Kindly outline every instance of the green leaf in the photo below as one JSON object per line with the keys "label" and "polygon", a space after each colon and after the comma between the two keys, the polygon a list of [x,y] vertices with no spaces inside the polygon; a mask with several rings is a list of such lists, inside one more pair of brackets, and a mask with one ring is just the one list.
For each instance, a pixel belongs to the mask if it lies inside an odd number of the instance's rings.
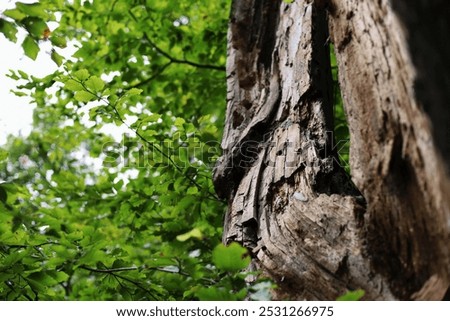
{"label": "green leaf", "polygon": [[337,301],[356,301],[360,300],[365,294],[365,291],[361,289],[353,291],[349,291],[345,294],[337,298]]}
{"label": "green leaf", "polygon": [[237,243],[235,242],[227,246],[220,244],[213,250],[212,256],[213,262],[219,269],[230,272],[236,272],[241,270],[247,267],[250,262],[250,258],[247,254],[247,250]]}
{"label": "green leaf", "polygon": [[19,97],[29,96],[28,95],[27,93],[26,93],[14,90],[10,90],[10,92]]}
{"label": "green leaf", "polygon": [[89,89],[94,92],[101,92],[103,89],[105,85],[103,81],[99,77],[95,76],[91,76],[85,83],[86,87]]}
{"label": "green leaf", "polygon": [[48,27],[46,23],[42,19],[33,17],[28,17],[22,21],[23,24],[30,34],[31,35],[36,39],[40,39],[44,36],[44,31],[48,29]]}
{"label": "green leaf", "polygon": [[0,162],[1,162],[7,159],[9,154],[10,153],[6,150],[2,148],[0,148]]}
{"label": "green leaf", "polygon": [[60,55],[54,50],[52,50],[51,55],[51,59],[59,66],[61,66],[63,62],[64,57]]}
{"label": "green leaf", "polygon": [[74,77],[81,81],[83,81],[89,78],[89,73],[87,69],[82,69],[75,72],[74,73]]}
{"label": "green leaf", "polygon": [[23,79],[27,79],[29,78],[28,74],[21,70],[17,70],[17,71]]}
{"label": "green leaf", "polygon": [[21,10],[15,9],[11,9],[9,10],[5,10],[3,13],[4,15],[13,19],[17,21],[21,21],[23,19],[27,17],[28,16],[20,11]]}
{"label": "green leaf", "polygon": [[19,80],[20,78],[16,73],[14,70],[9,69],[10,74],[6,74],[6,76],[14,80]]}
{"label": "green leaf", "polygon": [[68,274],[62,271],[48,271],[49,275],[58,283],[60,283],[68,280],[69,276]]}
{"label": "green leaf", "polygon": [[42,283],[42,279],[36,280],[33,278],[27,278],[27,282],[29,286],[33,289],[33,292],[37,293],[41,293],[46,291],[47,290],[47,286],[46,286]]}
{"label": "green leaf", "polygon": [[119,98],[117,95],[110,95],[108,98],[108,102],[112,105],[114,105],[118,102]]}
{"label": "green leaf", "polygon": [[75,91],[80,91],[85,89],[81,83],[80,82],[73,79],[66,80],[64,88],[68,90]]}
{"label": "green leaf", "polygon": [[187,191],[187,195],[194,195],[198,194],[198,188],[196,186],[193,186],[189,187]]}
{"label": "green leaf", "polygon": [[16,42],[17,40],[16,33],[17,35],[17,30],[13,23],[10,22],[0,18],[0,32],[4,34],[5,37],[11,41]]}
{"label": "green leaf", "polygon": [[191,238],[201,239],[203,238],[203,234],[202,233],[198,228],[195,228],[188,232],[177,236],[176,239],[181,242],[184,242]]}
{"label": "green leaf", "polygon": [[132,88],[126,92],[125,95],[128,96],[139,95],[141,94],[143,90],[138,88]]}
{"label": "green leaf", "polygon": [[42,271],[31,273],[27,278],[28,281],[31,281],[31,286],[36,289],[40,291],[44,290],[48,287],[50,287],[65,281],[69,278],[69,275],[64,272],[59,271],[55,271],[49,270],[51,271]]}
{"label": "green leaf", "polygon": [[39,52],[39,47],[35,40],[33,39],[29,36],[27,36],[22,44],[22,46],[26,55],[33,60],[35,60]]}
{"label": "green leaf", "polygon": [[66,48],[67,46],[67,42],[66,38],[62,37],[54,36],[52,36],[49,38],[51,42],[54,46],[56,46],[60,48]]}
{"label": "green leaf", "polygon": [[177,127],[182,127],[182,125],[186,122],[183,118],[177,117],[175,120],[174,125]]}
{"label": "green leaf", "polygon": [[156,113],[152,113],[154,114],[145,117],[141,120],[144,124],[148,123],[152,123],[158,121],[161,117],[161,115]]}
{"label": "green leaf", "polygon": [[87,102],[91,101],[95,99],[97,99],[97,97],[91,93],[83,90],[81,91],[76,92],[74,96],[77,101],[82,102]]}
{"label": "green leaf", "polygon": [[17,9],[24,13],[25,15],[30,16],[45,18],[47,17],[47,15],[45,11],[45,7],[41,4],[39,3],[35,3],[29,4],[17,2],[16,5]]}

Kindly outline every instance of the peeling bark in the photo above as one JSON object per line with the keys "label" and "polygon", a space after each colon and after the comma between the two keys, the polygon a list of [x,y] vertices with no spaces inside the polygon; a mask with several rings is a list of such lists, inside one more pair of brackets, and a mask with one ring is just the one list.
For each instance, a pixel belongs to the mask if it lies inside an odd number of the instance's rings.
{"label": "peeling bark", "polygon": [[[331,34],[337,49],[341,87],[351,134],[351,164],[353,179],[366,198],[368,206],[366,216],[368,250],[372,259],[374,271],[385,276],[391,289],[399,299],[409,299],[412,292],[417,291],[431,278],[438,278],[444,295],[450,279],[450,185],[443,158],[449,145],[448,138],[444,149],[441,136],[433,137],[433,132],[440,133],[448,129],[449,122],[445,125],[435,116],[430,119],[424,109],[424,93],[416,90],[418,82],[426,83],[423,72],[418,78],[419,71],[413,62],[413,50],[434,51],[419,41],[415,46],[408,46],[407,35],[415,31],[407,28],[401,22],[388,1],[348,1],[334,1],[334,12],[330,16]],[[432,116],[435,110],[444,110],[442,102],[447,101],[445,110],[440,116],[448,121],[448,87],[442,87],[430,77],[430,82],[426,85],[434,89],[426,95],[435,99],[426,101]],[[442,56],[439,60],[448,60],[448,56]],[[439,56],[444,53],[434,52],[434,56]]]}
{"label": "peeling bark", "polygon": [[[279,294],[293,299],[333,300],[348,290],[365,289],[367,299],[422,299],[442,297],[448,286],[449,258],[448,245],[449,229],[448,178],[432,141],[430,122],[415,100],[411,85],[414,80],[414,69],[410,62],[401,33],[389,34],[389,29],[398,26],[391,9],[383,2],[362,4],[355,0],[329,4],[324,1],[296,1],[292,4],[271,0],[233,0],[228,40],[227,83],[227,119],[222,143],[223,153],[215,168],[214,181],[218,195],[229,200],[229,205],[224,224],[224,243],[238,241],[251,250],[254,265],[270,274],[280,286]],[[333,141],[333,110],[328,41],[327,6],[330,12],[332,37],[338,52],[340,78],[351,131],[351,167],[358,190],[339,164]],[[436,295],[437,284],[444,293]]]}

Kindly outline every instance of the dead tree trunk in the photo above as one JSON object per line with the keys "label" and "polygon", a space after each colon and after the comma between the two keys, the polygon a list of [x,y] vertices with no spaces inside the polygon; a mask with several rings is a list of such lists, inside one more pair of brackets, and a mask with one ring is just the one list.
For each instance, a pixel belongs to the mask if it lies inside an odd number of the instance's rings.
{"label": "dead tree trunk", "polygon": [[[228,85],[227,118],[222,145],[223,153],[216,166],[214,177],[217,193],[230,201],[224,224],[224,243],[236,241],[244,244],[252,252],[254,265],[270,274],[281,287],[279,294],[295,299],[333,300],[347,290],[365,289],[367,299],[441,299],[448,287],[450,271],[449,264],[450,199],[449,178],[438,150],[433,143],[432,126],[414,93],[415,68],[407,49],[405,36],[391,7],[383,1],[337,1],[327,4],[323,1],[296,1],[292,4],[271,0],[233,0],[228,41],[227,81]],[[340,78],[351,134],[351,167],[355,186],[340,166],[333,142],[333,112],[328,41],[332,38],[338,53]],[[329,37],[327,15],[332,33]]]}

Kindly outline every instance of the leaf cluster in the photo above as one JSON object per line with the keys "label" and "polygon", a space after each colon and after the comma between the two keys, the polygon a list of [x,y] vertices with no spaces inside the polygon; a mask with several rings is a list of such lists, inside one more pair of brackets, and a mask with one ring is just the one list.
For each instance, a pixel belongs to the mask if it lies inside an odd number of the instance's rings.
{"label": "leaf cluster", "polygon": [[[247,284],[244,270],[249,261],[245,250],[236,243],[224,248],[220,243],[225,205],[215,195],[211,180],[211,169],[220,152],[219,142],[224,121],[226,38],[229,1],[147,1],[143,0],[85,1],[44,0],[32,5],[18,3],[16,8],[3,12],[0,19],[0,30],[10,41],[17,41],[16,32],[21,28],[28,33],[22,45],[27,56],[35,59],[43,41],[51,41],[55,48],[72,44],[78,48],[72,57],[62,57],[53,50],[49,55],[59,67],[57,71],[40,79],[20,71],[11,71],[9,76],[19,82],[16,95],[30,97],[35,107],[32,133],[26,137],[11,137],[0,152],[0,297],[5,300],[180,300],[184,299],[235,300],[246,297],[267,298],[271,283]],[[57,21],[58,29],[47,31],[49,21]]]}

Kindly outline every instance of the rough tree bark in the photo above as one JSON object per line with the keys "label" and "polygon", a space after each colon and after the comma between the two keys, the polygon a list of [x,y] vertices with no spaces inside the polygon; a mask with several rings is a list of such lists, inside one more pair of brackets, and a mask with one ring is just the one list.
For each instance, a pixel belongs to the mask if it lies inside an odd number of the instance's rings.
{"label": "rough tree bark", "polygon": [[[450,284],[450,181],[448,173],[448,141],[439,138],[445,124],[436,114],[441,110],[448,121],[450,112],[442,110],[449,101],[445,88],[440,88],[442,77],[417,71],[426,70],[426,62],[417,68],[410,48],[427,46],[422,40],[408,44],[408,32],[415,21],[406,14],[399,0],[396,13],[389,1],[295,1],[291,5],[279,0],[233,0],[228,41],[227,82],[227,117],[222,145],[223,153],[215,168],[214,179],[218,195],[229,200],[229,205],[224,224],[224,243],[236,241],[245,245],[252,253],[254,266],[269,273],[280,286],[279,296],[294,299],[333,300],[348,290],[365,289],[367,299],[441,299]],[[339,67],[340,81],[351,134],[351,159],[352,181],[340,166],[333,140],[333,108],[328,41],[335,43]],[[421,97],[413,88],[422,83]],[[423,61],[430,58],[425,54],[415,60]],[[434,77],[431,84],[427,82],[427,77]],[[427,93],[429,87],[438,94]]]}

